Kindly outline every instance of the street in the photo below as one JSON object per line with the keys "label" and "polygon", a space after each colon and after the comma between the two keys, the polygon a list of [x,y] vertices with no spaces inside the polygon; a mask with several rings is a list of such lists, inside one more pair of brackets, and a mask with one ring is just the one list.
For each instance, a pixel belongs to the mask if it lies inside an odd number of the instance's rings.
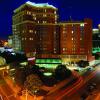
{"label": "street", "polygon": [[[65,93],[65,96],[64,93],[62,97],[61,95],[59,100],[82,100],[82,96],[86,95],[86,97],[92,98],[88,100],[95,100],[96,93],[95,96],[93,96],[94,92],[97,93],[100,91],[100,65],[98,66],[97,66],[95,71],[91,72],[93,71],[88,72],[84,75],[83,76],[84,79],[83,84],[81,87],[71,92],[69,95]],[[89,92],[87,89],[87,88],[90,83],[96,83],[96,88],[93,92]]]}

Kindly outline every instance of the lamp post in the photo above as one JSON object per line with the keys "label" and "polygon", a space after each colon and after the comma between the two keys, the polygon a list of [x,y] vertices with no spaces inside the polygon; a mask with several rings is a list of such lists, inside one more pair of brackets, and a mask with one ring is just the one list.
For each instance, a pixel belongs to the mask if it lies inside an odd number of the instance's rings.
{"label": "lamp post", "polygon": [[26,100],[28,100],[28,92],[26,88]]}

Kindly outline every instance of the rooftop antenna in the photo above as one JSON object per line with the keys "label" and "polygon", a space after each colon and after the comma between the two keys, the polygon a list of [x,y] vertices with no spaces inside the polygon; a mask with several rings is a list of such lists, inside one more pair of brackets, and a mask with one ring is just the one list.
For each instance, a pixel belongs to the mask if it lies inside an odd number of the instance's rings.
{"label": "rooftop antenna", "polygon": [[72,21],[72,16],[70,16],[70,21]]}
{"label": "rooftop antenna", "polygon": [[68,6],[69,10],[69,16],[70,14],[69,18],[69,21],[72,21],[72,2],[70,0],[69,4],[69,8]]}

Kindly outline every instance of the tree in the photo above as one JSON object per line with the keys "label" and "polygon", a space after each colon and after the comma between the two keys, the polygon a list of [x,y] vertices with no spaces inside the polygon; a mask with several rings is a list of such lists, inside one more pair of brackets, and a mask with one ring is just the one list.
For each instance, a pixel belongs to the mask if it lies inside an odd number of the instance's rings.
{"label": "tree", "polygon": [[89,66],[89,61],[79,60],[81,61],[77,62],[77,65],[80,67],[84,67]]}
{"label": "tree", "polygon": [[32,92],[30,93],[34,93],[32,94],[36,95],[38,90],[39,90],[43,83],[42,82],[38,76],[39,75],[34,74],[30,74],[32,75],[27,76],[26,81],[24,83],[24,87],[30,91]]}
{"label": "tree", "polygon": [[66,78],[70,77],[71,73],[71,72],[67,67],[66,69],[66,65],[58,65],[55,70],[55,76],[58,80],[62,80]]}
{"label": "tree", "polygon": [[16,68],[15,75],[15,81],[18,85],[23,86],[26,79],[26,75],[25,70],[24,70],[20,68],[18,68],[17,70]]}

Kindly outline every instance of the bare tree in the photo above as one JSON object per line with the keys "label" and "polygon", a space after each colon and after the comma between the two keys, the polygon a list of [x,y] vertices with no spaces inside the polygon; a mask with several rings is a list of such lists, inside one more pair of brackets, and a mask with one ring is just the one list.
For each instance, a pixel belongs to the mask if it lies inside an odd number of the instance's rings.
{"label": "bare tree", "polygon": [[43,83],[42,82],[38,76],[39,75],[34,74],[30,74],[32,75],[27,76],[26,81],[24,83],[24,87],[29,91],[34,94],[35,97],[36,95],[38,90],[39,90]]}

